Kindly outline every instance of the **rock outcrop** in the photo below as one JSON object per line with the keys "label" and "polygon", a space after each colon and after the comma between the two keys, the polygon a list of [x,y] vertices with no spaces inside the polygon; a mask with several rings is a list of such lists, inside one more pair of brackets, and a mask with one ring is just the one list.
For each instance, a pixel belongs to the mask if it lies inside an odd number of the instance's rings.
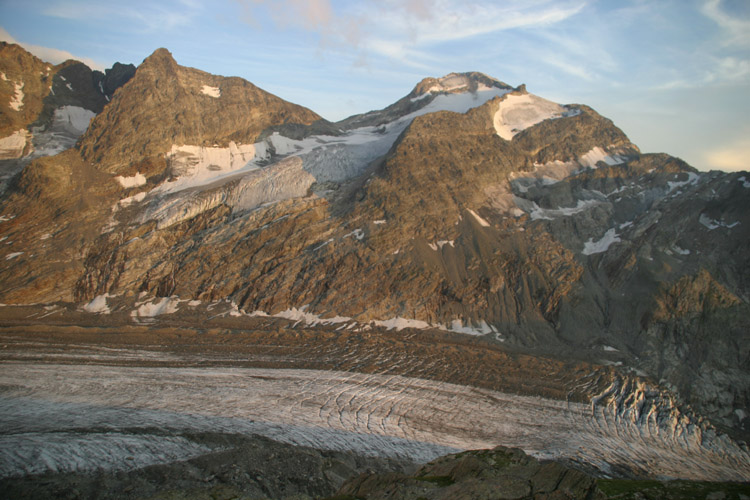
{"label": "rock outcrop", "polygon": [[590,500],[607,498],[598,488],[594,479],[582,472],[570,469],[556,462],[539,462],[519,449],[511,449],[500,446],[490,450],[470,451],[442,457],[423,466],[413,475],[393,473],[387,474],[363,474],[350,480],[341,487],[334,498],[391,499],[395,500],[440,499],[470,500],[487,498],[515,500],[530,499],[562,499]]}

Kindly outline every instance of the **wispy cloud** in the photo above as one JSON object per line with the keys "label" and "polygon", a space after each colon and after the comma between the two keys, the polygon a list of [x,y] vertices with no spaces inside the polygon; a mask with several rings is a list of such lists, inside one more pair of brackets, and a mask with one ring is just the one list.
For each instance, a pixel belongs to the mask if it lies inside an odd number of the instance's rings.
{"label": "wispy cloud", "polygon": [[112,4],[105,2],[95,2],[88,0],[78,0],[74,1],[61,1],[49,6],[42,11],[44,15],[72,20],[94,21],[118,19],[125,19],[136,24],[143,31],[153,32],[158,30],[169,31],[173,29],[190,25],[198,16],[203,9],[203,5],[193,0],[178,0],[166,3],[155,2],[132,4]]}
{"label": "wispy cloud", "polygon": [[383,5],[369,7],[378,15],[371,17],[380,31],[390,32],[397,37],[410,39],[417,44],[427,44],[458,40],[515,29],[524,29],[548,26],[565,20],[581,11],[585,4],[581,2],[564,4],[548,2],[523,2],[513,1],[500,4],[489,4],[485,2],[446,0],[441,0],[433,3],[433,8],[426,12],[419,2],[416,8],[413,2],[387,2]]}
{"label": "wispy cloud", "polygon": [[744,18],[737,15],[731,15],[724,10],[722,0],[706,0],[703,5],[701,10],[704,15],[715,22],[721,30],[723,35],[725,44],[745,47],[750,46],[750,19]]}
{"label": "wispy cloud", "polygon": [[431,2],[424,0],[369,0],[334,9],[329,0],[237,0],[253,21],[264,9],[279,27],[301,28],[321,35],[321,43],[328,47],[346,44],[348,49],[388,58],[412,67],[424,67],[428,49],[447,42],[453,42],[518,29],[529,29],[548,26],[561,22],[579,13],[586,4],[581,1],[554,2],[550,0],[511,0],[498,5],[474,0],[438,0]]}
{"label": "wispy cloud", "polygon": [[69,52],[64,50],[19,42],[2,27],[0,27],[0,41],[17,44],[21,46],[26,50],[44,61],[54,64],[59,64],[70,59],[77,60],[84,63],[91,68],[102,71],[105,69],[105,65],[86,57],[78,57]]}
{"label": "wispy cloud", "polygon": [[[669,91],[681,89],[690,89],[706,87],[716,87],[730,85],[745,85],[750,83],[750,61],[730,56],[725,57],[709,56],[702,56],[703,61],[698,66],[698,70],[691,75],[685,75],[650,87],[651,90],[664,91]],[[700,58],[695,55],[695,59]]]}

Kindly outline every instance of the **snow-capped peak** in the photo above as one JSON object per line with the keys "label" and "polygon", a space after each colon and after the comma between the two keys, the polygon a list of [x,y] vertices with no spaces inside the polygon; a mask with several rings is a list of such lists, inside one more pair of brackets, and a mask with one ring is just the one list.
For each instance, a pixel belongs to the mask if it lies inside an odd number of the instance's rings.
{"label": "snow-capped peak", "polygon": [[451,73],[439,78],[426,78],[417,85],[410,95],[413,98],[429,94],[446,93],[463,93],[467,92],[474,93],[480,90],[487,90],[495,88],[511,90],[512,87],[500,81],[478,72],[471,72],[469,73]]}

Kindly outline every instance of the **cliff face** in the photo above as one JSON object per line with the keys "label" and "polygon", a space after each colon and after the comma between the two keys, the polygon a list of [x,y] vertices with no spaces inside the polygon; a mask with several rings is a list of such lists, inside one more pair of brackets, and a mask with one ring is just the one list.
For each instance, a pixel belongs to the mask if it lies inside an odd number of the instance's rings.
{"label": "cliff face", "polygon": [[513,348],[626,365],[662,381],[703,412],[737,430],[746,429],[749,396],[747,319],[750,276],[748,257],[750,174],[701,173],[671,156],[642,154],[613,123],[582,104],[563,106],[477,73],[425,80],[395,105],[331,125],[309,110],[281,100],[240,79],[219,77],[179,65],[161,48],[151,55],[94,119],[74,150],[32,162],[17,178],[0,211],[7,253],[0,261],[0,301],[13,303],[65,301],[94,311],[131,308],[135,318],[144,303],[173,304],[164,310],[179,315],[181,301],[229,302],[237,315],[297,313],[309,322],[339,317],[383,326],[435,328],[482,335]]}

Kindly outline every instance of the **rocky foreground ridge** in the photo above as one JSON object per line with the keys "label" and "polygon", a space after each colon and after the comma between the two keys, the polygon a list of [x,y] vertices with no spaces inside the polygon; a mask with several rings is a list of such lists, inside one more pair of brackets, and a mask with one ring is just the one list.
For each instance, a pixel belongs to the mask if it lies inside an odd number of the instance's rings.
{"label": "rocky foreground ridge", "polygon": [[[123,87],[87,108],[96,114],[75,146],[58,154],[32,159],[12,181],[0,204],[0,302],[10,304],[53,303],[97,314],[123,312],[134,321],[158,321],[158,316],[219,303],[232,305],[226,314],[293,316],[309,323],[327,321],[392,328],[432,328],[482,335],[511,348],[623,365],[664,385],[716,423],[741,434],[748,430],[750,298],[750,173],[701,172],[666,154],[642,154],[611,121],[584,105],[560,105],[480,74],[455,74],[426,80],[389,108],[331,123],[306,108],[285,102],[240,79],[221,77],[180,66],[161,48],[143,62]],[[5,71],[2,133],[31,134],[52,91],[26,83],[20,95],[11,70]],[[66,87],[63,67],[53,74],[33,61],[32,69]],[[3,67],[11,69],[7,54],[21,49],[3,45]],[[29,157],[26,144],[13,155]]]}

